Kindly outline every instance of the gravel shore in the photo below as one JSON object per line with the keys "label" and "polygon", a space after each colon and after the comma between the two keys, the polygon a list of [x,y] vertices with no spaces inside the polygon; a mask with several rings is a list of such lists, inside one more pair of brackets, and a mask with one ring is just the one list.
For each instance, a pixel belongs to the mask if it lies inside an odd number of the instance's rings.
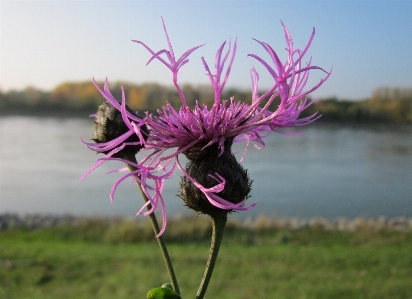
{"label": "gravel shore", "polygon": [[[376,231],[384,230],[407,231],[412,231],[412,218],[401,217],[393,218],[382,217],[374,218],[367,218],[362,217],[353,219],[343,218],[328,219],[322,218],[315,218],[307,220],[296,218],[271,218],[264,216],[260,216],[256,218],[251,218],[244,220],[231,219],[232,224],[258,230],[270,228],[295,230],[308,227],[329,230],[349,231],[364,230],[364,229]],[[62,215],[34,214],[22,215],[6,213],[0,215],[0,231],[16,228],[32,230],[62,226],[75,226],[86,220],[97,220],[118,222],[122,220],[122,217],[84,216]],[[192,217],[194,216],[176,216],[170,220],[179,222],[179,218]],[[134,218],[137,222],[142,220],[142,218]],[[130,217],[123,217],[129,221]]]}

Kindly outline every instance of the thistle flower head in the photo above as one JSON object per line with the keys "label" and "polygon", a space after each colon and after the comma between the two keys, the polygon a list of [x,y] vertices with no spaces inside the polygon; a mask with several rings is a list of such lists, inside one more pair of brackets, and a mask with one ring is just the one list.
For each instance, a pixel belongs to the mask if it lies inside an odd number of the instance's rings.
{"label": "thistle flower head", "polygon": [[[98,107],[98,111],[95,116],[94,127],[94,136],[93,140],[98,144],[104,144],[115,140],[119,137],[131,134],[127,139],[122,142],[126,146],[120,151],[113,154],[113,157],[126,157],[135,156],[137,153],[143,146],[138,137],[123,121],[121,112],[114,107],[105,102]],[[126,106],[127,111],[134,116],[138,117],[130,108]],[[141,128],[146,135],[148,132],[145,125]],[[111,151],[108,149],[102,153],[108,154]]]}
{"label": "thistle flower head", "polygon": [[[257,203],[245,206],[251,187],[251,183],[247,173],[240,164],[243,160],[244,156],[238,162],[231,151],[232,142],[246,142],[245,153],[251,141],[259,150],[265,146],[264,139],[270,132],[281,129],[306,125],[321,117],[315,113],[309,117],[299,118],[301,112],[313,103],[306,98],[308,94],[321,86],[331,73],[317,66],[312,66],[310,58],[304,65],[303,60],[313,40],[315,33],[314,29],[304,50],[295,49],[290,34],[282,22],[286,43],[287,59],[283,63],[276,52],[269,44],[256,40],[269,55],[270,59],[266,60],[255,54],[248,54],[262,65],[273,79],[273,85],[259,96],[259,75],[255,68],[251,68],[252,96],[250,103],[239,102],[233,97],[229,99],[222,99],[222,92],[230,75],[236,54],[237,40],[222,43],[216,53],[213,71],[203,56],[201,60],[214,92],[214,102],[210,108],[197,102],[193,109],[188,107],[185,97],[178,83],[178,74],[182,67],[188,63],[190,55],[201,46],[192,47],[177,60],[163,21],[168,49],[155,51],[141,41],[133,40],[144,46],[152,55],[147,64],[157,59],[172,71],[174,84],[183,104],[177,110],[167,102],[154,115],[147,112],[143,121],[126,110],[123,98],[121,107],[112,97],[106,85],[104,92],[99,89],[108,102],[121,111],[123,120],[127,128],[121,138],[107,144],[102,148],[87,144],[93,149],[102,151],[112,150],[101,161],[117,159],[112,153],[126,146],[137,146],[145,156],[135,166],[136,170],[122,177],[114,186],[114,190],[122,180],[131,176],[140,181],[153,208],[144,214],[153,212],[159,205],[162,209],[165,224],[165,211],[162,193],[164,180],[171,176],[177,168],[184,174],[181,181],[181,196],[189,207],[199,212],[212,215],[237,210],[248,210]],[[310,71],[319,70],[327,74],[315,85],[305,90]],[[186,166],[182,167],[179,158],[182,153],[190,160]],[[277,107],[273,112],[269,108],[274,101],[278,101]],[[126,139],[134,134],[138,137],[138,141]],[[145,124],[149,129],[149,133],[142,129]]]}
{"label": "thistle flower head", "polygon": [[94,126],[94,135],[93,142],[85,142],[82,138],[81,140],[90,149],[96,152],[106,154],[105,159],[98,159],[96,163],[81,177],[81,180],[110,157],[115,157],[127,159],[135,155],[143,147],[148,135],[148,129],[143,119],[127,106],[123,87],[122,90],[122,102],[120,103],[114,98],[110,92],[107,79],[102,91],[95,81],[94,82],[96,87],[106,100],[103,104],[99,106],[97,113],[90,116],[95,117]]}
{"label": "thistle flower head", "polygon": [[[194,148],[189,154],[185,153],[189,160],[184,171],[185,176],[182,176],[180,185],[181,189],[181,197],[187,206],[198,213],[207,214],[213,217],[231,212],[233,210],[246,210],[251,207],[244,207],[244,203],[248,197],[251,189],[251,182],[246,170],[240,165],[231,151],[231,145],[232,141],[230,138],[226,143],[224,152],[219,154],[217,143],[212,145],[203,150]],[[196,157],[192,158],[194,152]]]}

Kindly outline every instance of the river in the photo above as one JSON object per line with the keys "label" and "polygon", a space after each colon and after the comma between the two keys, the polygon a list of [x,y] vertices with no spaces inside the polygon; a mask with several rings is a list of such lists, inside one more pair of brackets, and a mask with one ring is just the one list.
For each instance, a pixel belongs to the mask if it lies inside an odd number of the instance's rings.
{"label": "river", "polygon": [[[383,216],[390,217],[406,216],[412,218],[412,126],[361,126],[318,123],[304,128],[305,135],[291,136],[273,133],[266,140],[266,148],[262,150],[250,148],[243,164],[253,181],[250,203],[257,201],[256,207],[249,211],[234,213],[234,217],[254,217],[261,214],[269,216],[309,218],[316,217],[332,218],[339,217],[353,218],[362,216],[371,217]],[[92,135],[93,119],[16,116],[1,116],[0,121],[0,213],[43,213],[85,215],[133,215],[142,206],[142,200],[135,185],[125,181],[119,188],[114,202],[110,203],[109,192],[118,175],[105,173],[122,165],[108,162],[79,183],[79,178],[94,162],[98,155],[88,150],[79,138],[90,139]],[[179,172],[167,182],[164,193],[168,215],[180,213],[190,213],[177,195],[179,176]],[[242,147],[237,146],[235,150],[242,152]]]}

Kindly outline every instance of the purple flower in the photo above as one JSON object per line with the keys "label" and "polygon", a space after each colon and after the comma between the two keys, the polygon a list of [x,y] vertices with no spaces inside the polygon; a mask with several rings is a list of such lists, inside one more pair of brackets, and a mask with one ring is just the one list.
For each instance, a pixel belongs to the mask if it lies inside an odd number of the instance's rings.
{"label": "purple flower", "polygon": [[96,163],[81,177],[81,180],[110,157],[116,157],[123,156],[126,149],[132,149],[127,151],[128,155],[134,155],[143,147],[148,134],[148,131],[143,119],[126,106],[126,98],[122,87],[122,101],[120,104],[112,95],[108,87],[108,81],[106,80],[103,90],[101,90],[95,81],[93,81],[95,86],[106,100],[107,102],[99,107],[98,113],[90,115],[95,118],[95,133],[94,139],[95,143],[87,142],[81,139],[90,149],[96,152],[106,154],[106,158],[98,159]]}
{"label": "purple flower", "polygon": [[[171,70],[174,84],[182,101],[182,106],[177,110],[167,103],[153,115],[147,112],[143,120],[127,111],[123,94],[121,106],[113,97],[107,87],[107,81],[103,91],[97,87],[108,102],[120,112],[128,130],[120,136],[108,142],[100,144],[86,143],[89,148],[95,151],[107,153],[106,157],[98,159],[96,163],[85,175],[107,160],[116,160],[131,164],[129,160],[113,155],[127,146],[138,146],[143,158],[137,163],[132,163],[136,170],[125,175],[112,187],[111,198],[120,182],[129,177],[139,181],[153,208],[144,215],[150,214],[160,206],[163,216],[162,234],[166,224],[166,215],[162,193],[164,180],[170,177],[178,167],[184,175],[181,183],[182,197],[188,206],[199,212],[210,214],[235,210],[247,210],[253,207],[257,202],[245,207],[251,184],[246,172],[236,160],[231,152],[232,142],[246,142],[245,152],[252,141],[259,150],[265,146],[264,139],[272,131],[278,132],[282,128],[302,126],[312,122],[320,117],[317,113],[305,118],[299,118],[301,112],[314,103],[307,100],[307,95],[321,86],[331,73],[317,66],[311,66],[311,60],[303,65],[302,61],[312,42],[315,32],[313,31],[304,50],[294,48],[292,39],[287,29],[283,24],[286,42],[287,58],[285,62],[281,62],[277,54],[269,44],[256,40],[268,54],[270,59],[266,60],[255,54],[248,55],[262,64],[274,81],[272,86],[259,96],[259,75],[253,66],[251,70],[252,88],[251,104],[237,101],[233,98],[221,99],[222,92],[230,74],[236,52],[237,40],[232,44],[230,40],[225,51],[226,41],[221,45],[216,54],[212,71],[203,56],[201,60],[214,91],[214,104],[210,107],[196,103],[193,109],[188,106],[184,95],[178,83],[178,71],[189,61],[188,56],[201,46],[190,48],[177,61],[163,21],[168,48],[158,51],[154,51],[142,41],[133,41],[143,45],[152,55],[148,63],[156,59],[160,61]],[[327,75],[311,88],[304,90],[309,74],[312,70],[320,70]],[[184,168],[178,158],[183,153],[190,162]],[[279,102],[275,111],[269,111],[269,105],[275,101]],[[128,142],[128,137],[137,135],[139,142]],[[148,130],[142,130],[143,126],[147,126]],[[144,206],[138,213],[143,211]]]}

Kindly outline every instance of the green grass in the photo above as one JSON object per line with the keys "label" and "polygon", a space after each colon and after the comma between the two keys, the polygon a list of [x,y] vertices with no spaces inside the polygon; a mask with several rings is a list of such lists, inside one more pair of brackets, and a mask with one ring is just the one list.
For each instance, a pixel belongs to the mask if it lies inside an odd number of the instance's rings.
{"label": "green grass", "polygon": [[[229,225],[206,297],[215,299],[224,298],[250,299],[271,298],[293,299],[314,298],[366,298],[381,299],[412,298],[412,232],[382,231],[361,230],[354,232],[328,231],[322,229],[308,228],[292,231],[273,229],[253,230]],[[131,222],[120,222],[114,225],[96,220],[87,222],[75,227],[62,227],[33,231],[14,229],[0,232],[0,299],[43,298],[103,298],[146,298],[147,291],[168,281],[161,255],[156,242],[148,232],[145,225],[138,229]],[[194,298],[202,275],[208,252],[208,239],[210,232],[208,225],[185,221],[183,226],[169,224],[167,235],[169,251],[174,264],[183,298]]]}

